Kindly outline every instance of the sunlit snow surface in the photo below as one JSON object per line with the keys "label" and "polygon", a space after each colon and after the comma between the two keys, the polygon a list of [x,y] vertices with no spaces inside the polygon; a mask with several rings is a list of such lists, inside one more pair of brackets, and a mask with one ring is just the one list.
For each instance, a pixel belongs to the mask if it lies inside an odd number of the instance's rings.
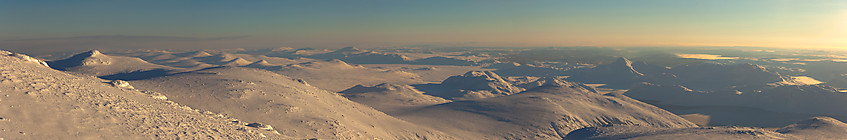
{"label": "sunlit snow surface", "polygon": [[676,53],[677,57],[684,58],[701,59],[708,60],[713,60],[730,59],[738,59],[738,57],[725,57],[720,55],[704,54],[677,54]]}
{"label": "sunlit snow surface", "polygon": [[814,85],[824,83],[811,77],[805,76],[791,76],[792,80],[798,83],[800,83],[810,85]]}

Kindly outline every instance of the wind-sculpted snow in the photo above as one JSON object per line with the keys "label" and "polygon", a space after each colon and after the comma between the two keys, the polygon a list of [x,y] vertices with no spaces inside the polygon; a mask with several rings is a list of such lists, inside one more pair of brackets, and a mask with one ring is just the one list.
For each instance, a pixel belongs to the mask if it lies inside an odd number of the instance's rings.
{"label": "wind-sculpted snow", "polygon": [[264,137],[271,139],[283,139],[287,137],[272,132],[248,127],[244,125],[233,121],[228,116],[211,113],[205,114],[173,102],[156,98],[154,93],[131,89],[130,85],[120,82],[116,83],[119,88],[103,82],[99,79],[88,77],[79,77],[52,69],[44,65],[43,61],[36,61],[25,55],[16,55],[0,50],[0,85],[0,139],[258,139]]}
{"label": "wind-sculpted snow", "polygon": [[48,66],[49,67],[48,63],[42,60],[22,54],[18,53],[15,53],[3,50],[0,50],[0,56],[7,57],[11,57],[16,58],[22,61],[32,62],[37,63],[44,66]]}

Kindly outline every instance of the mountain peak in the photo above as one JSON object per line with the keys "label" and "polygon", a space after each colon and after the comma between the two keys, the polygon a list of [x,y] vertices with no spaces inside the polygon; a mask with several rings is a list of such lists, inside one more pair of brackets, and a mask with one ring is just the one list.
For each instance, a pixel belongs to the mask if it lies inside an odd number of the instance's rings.
{"label": "mountain peak", "polygon": [[594,88],[580,83],[570,82],[562,80],[555,78],[551,78],[550,77],[546,78],[537,80],[543,83],[540,87],[564,87],[571,88],[579,90],[583,90],[588,92],[597,93],[597,90]]}
{"label": "mountain peak", "polygon": [[252,67],[259,68],[272,66],[274,66],[265,60],[263,58],[262,60],[256,61],[250,64],[246,65],[248,67]]}
{"label": "mountain peak", "polygon": [[360,49],[352,46],[348,46],[350,47],[346,47],[336,50],[339,51],[360,51]]}
{"label": "mountain peak", "polygon": [[112,64],[111,59],[108,55],[103,54],[97,50],[92,50],[78,54],[66,59],[47,62],[52,67],[58,69],[63,69],[71,67],[81,66],[104,65],[108,65]]}
{"label": "mountain peak", "polygon": [[295,48],[287,47],[277,47],[279,48],[275,48],[271,49],[272,52],[285,51],[292,50]]}
{"label": "mountain peak", "polygon": [[792,131],[808,129],[821,129],[829,127],[840,127],[847,128],[847,124],[844,123],[836,119],[830,117],[822,116],[816,116],[785,127],[778,130],[776,131],[779,132],[784,133],[788,133]]}
{"label": "mountain peak", "polygon": [[251,62],[244,59],[240,57],[236,57],[235,59],[229,61],[225,64],[223,65],[226,66],[242,66],[250,64]]}
{"label": "mountain peak", "polygon": [[441,84],[446,87],[462,91],[462,94],[485,94],[478,97],[489,97],[505,95],[510,95],[518,93],[524,90],[509,83],[503,79],[495,73],[491,71],[469,71],[462,75],[452,76],[444,80]]}
{"label": "mountain peak", "polygon": [[794,124],[789,125],[780,129],[775,131],[784,134],[790,134],[810,137],[814,137],[816,139],[842,139],[847,136],[847,124],[833,118],[829,117],[822,116],[818,116],[807,119]]}
{"label": "mountain peak", "polygon": [[357,85],[353,87],[343,91],[342,91],[338,93],[353,94],[360,93],[377,92],[398,91],[409,91],[419,93],[421,92],[414,89],[414,88],[408,85],[394,84],[387,83],[383,83],[381,84],[370,87],[365,86],[361,85]]}
{"label": "mountain peak", "polygon": [[101,52],[95,49],[96,50],[91,50],[83,54],[88,54],[90,58],[91,57],[96,57],[104,54],[101,53]]}
{"label": "mountain peak", "polygon": [[345,62],[341,60],[337,59],[333,59],[329,61],[327,61],[331,64],[333,64],[344,67],[354,67]]}
{"label": "mountain peak", "polygon": [[82,59],[90,57],[106,57],[108,56],[103,54],[98,50],[91,50],[89,51],[77,54],[71,57],[72,58]]}
{"label": "mountain peak", "polygon": [[499,77],[499,75],[490,71],[469,71],[464,74],[463,75],[463,76],[468,77],[472,77],[489,76],[494,77],[495,75],[498,79]]}
{"label": "mountain peak", "polygon": [[235,56],[231,54],[227,53],[223,52],[225,53],[220,53],[213,56],[214,57],[221,58],[223,60],[228,60],[235,59]]}
{"label": "mountain peak", "polygon": [[355,47],[349,46],[351,47],[345,47],[334,51],[332,52],[339,53],[353,53],[364,52],[363,50]]}
{"label": "mountain peak", "polygon": [[257,64],[266,65],[270,65],[270,63],[263,59],[258,61],[257,61],[251,64]]}
{"label": "mountain peak", "polygon": [[203,57],[212,56],[212,55],[205,51],[201,51],[203,50],[199,51],[192,52],[186,55],[188,57]]}

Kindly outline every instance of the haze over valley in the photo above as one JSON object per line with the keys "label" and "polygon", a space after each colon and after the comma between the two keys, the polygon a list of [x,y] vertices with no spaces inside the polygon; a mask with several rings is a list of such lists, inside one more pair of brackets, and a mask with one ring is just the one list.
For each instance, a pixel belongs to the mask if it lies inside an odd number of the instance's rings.
{"label": "haze over valley", "polygon": [[[677,137],[712,138],[773,139],[837,138],[844,137],[847,125],[841,122],[847,115],[840,107],[847,99],[847,86],[842,82],[847,74],[836,70],[847,66],[839,52],[805,51],[764,48],[715,48],[709,47],[677,49],[580,47],[520,48],[437,48],[417,47],[364,49],[349,47],[340,49],[289,48],[185,51],[153,50],[87,51],[68,56],[31,57],[20,53],[4,52],[4,63],[3,116],[6,138],[56,138],[71,134],[78,138],[139,137],[177,138],[181,137],[242,139],[256,136],[275,139],[534,139],[564,139],[673,138]],[[173,124],[176,118],[153,114],[150,119],[137,120],[137,115],[125,114],[153,108],[172,108],[176,111],[166,114],[193,116],[206,119],[192,122],[201,124],[164,129],[161,124]],[[709,53],[702,58],[691,58],[690,52]],[[102,116],[111,121],[81,116]],[[51,116],[67,116],[60,120],[47,118]],[[101,110],[92,112],[74,110]],[[806,125],[833,127],[820,128]],[[133,129],[140,126],[147,129]]]}
{"label": "haze over valley", "polygon": [[751,0],[747,1],[441,1],[283,1],[0,1],[0,139],[352,139],[446,140],[465,139],[600,139],[804,139],[825,140],[847,139],[847,49],[847,10],[847,1],[798,1]]}

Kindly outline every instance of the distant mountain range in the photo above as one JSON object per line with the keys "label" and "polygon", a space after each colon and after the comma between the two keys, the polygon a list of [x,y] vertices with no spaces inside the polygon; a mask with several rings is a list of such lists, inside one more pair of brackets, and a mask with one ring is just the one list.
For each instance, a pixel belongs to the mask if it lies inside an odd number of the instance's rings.
{"label": "distant mountain range", "polygon": [[[0,128],[0,138],[21,139],[106,139],[111,138],[204,139],[519,139],[836,139],[847,137],[847,125],[838,120],[847,115],[841,107],[847,103],[843,89],[838,82],[842,77],[834,76],[816,83],[813,75],[785,75],[769,66],[750,63],[719,63],[723,60],[664,66],[619,57],[600,63],[582,63],[546,60],[532,63],[505,62],[503,58],[519,51],[478,49],[460,50],[415,49],[403,50],[369,50],[350,47],[334,50],[279,48],[230,52],[210,50],[181,52],[159,51],[128,51],[112,53],[94,50],[51,61],[0,50]],[[707,121],[706,125],[756,124],[743,122],[750,119],[757,119],[779,129],[727,126],[705,126],[692,123],[691,113]],[[735,116],[723,119],[726,115],[749,110],[761,111],[764,116],[775,114],[794,114],[789,117]]]}

